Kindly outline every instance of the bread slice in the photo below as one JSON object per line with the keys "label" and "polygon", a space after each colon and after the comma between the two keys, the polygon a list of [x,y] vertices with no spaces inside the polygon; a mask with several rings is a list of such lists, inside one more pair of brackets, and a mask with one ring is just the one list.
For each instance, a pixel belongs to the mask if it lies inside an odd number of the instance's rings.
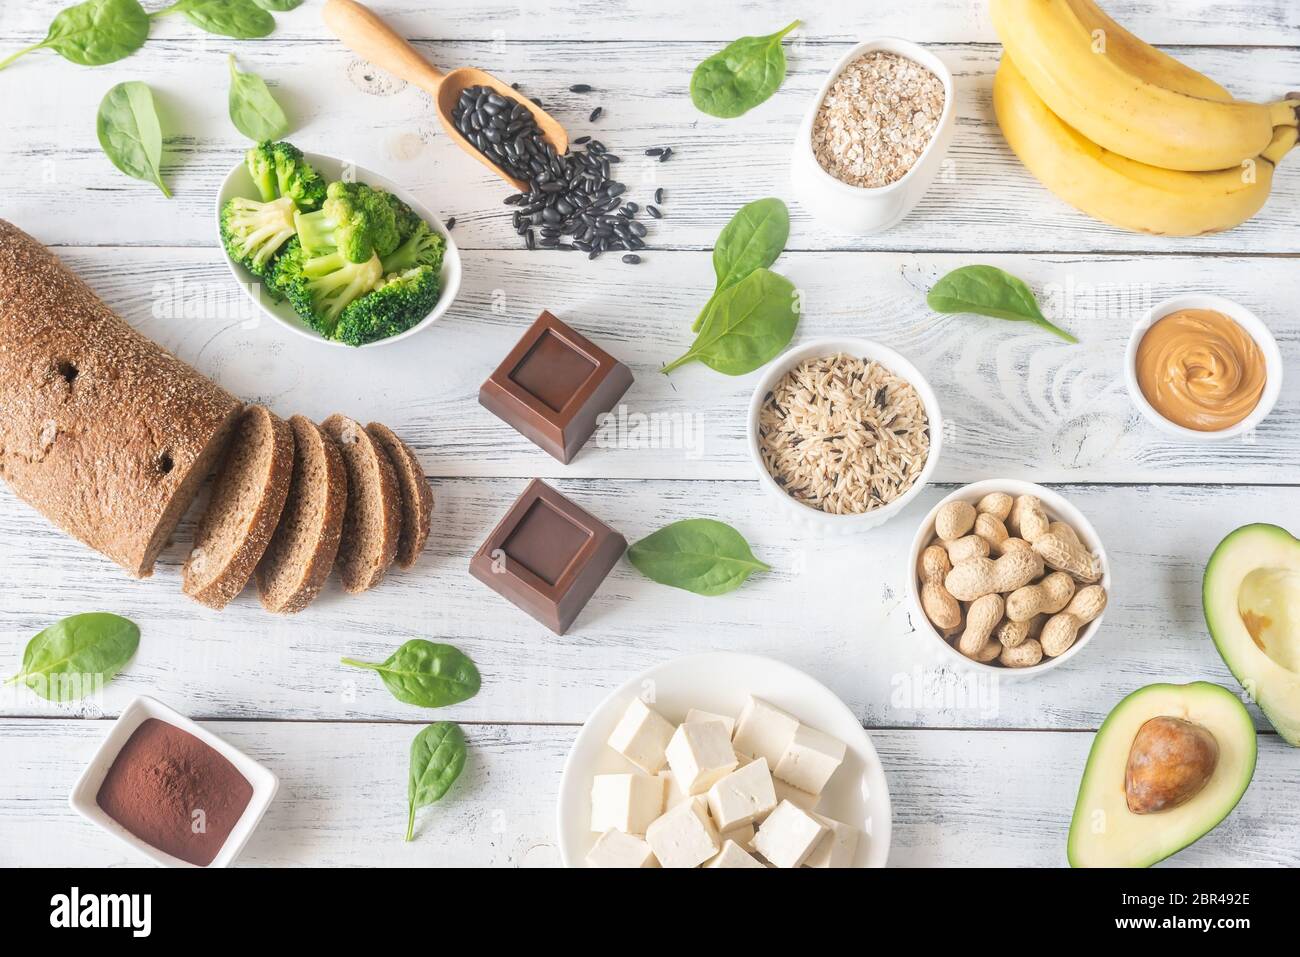
{"label": "bread slice", "polygon": [[400,569],[408,569],[412,567],[426,544],[431,528],[431,515],[434,505],[433,491],[413,450],[385,425],[373,422],[367,426],[367,430],[383,449],[394,466],[401,494],[402,512],[402,526],[395,562]]}
{"label": "bread slice", "polygon": [[348,501],[336,564],[345,590],[352,593],[362,592],[378,585],[395,559],[401,531],[401,496],[395,470],[384,450],[358,422],[336,413],[321,424],[324,431],[337,442],[347,471]]}
{"label": "bread slice", "polygon": [[304,610],[317,596],[335,563],[347,504],[347,476],[338,445],[306,416],[296,415],[289,419],[294,438],[294,459],[292,479],[278,526],[257,568],[256,576],[261,604],[273,613],[291,614]]}
{"label": "bread slice", "polygon": [[243,407],[240,401],[121,320],[91,289],[41,244],[10,223],[0,219],[0,474],[18,495],[61,529],[115,561],[135,578],[151,575],[156,559],[222,454]]}
{"label": "bread slice", "polygon": [[261,558],[277,526],[288,493],[294,462],[294,438],[290,426],[262,406],[250,406],[241,418],[195,535],[193,550],[183,568],[183,591],[198,602],[218,610],[224,607],[242,591]]}

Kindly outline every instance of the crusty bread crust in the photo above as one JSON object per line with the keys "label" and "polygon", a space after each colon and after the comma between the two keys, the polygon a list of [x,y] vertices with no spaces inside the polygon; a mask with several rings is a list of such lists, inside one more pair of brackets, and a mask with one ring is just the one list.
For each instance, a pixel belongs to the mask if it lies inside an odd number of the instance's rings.
{"label": "crusty bread crust", "polygon": [[402,527],[394,564],[405,571],[413,566],[425,546],[431,530],[431,517],[434,506],[434,493],[413,450],[390,429],[381,423],[371,422],[366,429],[383,449],[394,466],[401,494],[402,506]]}
{"label": "crusty bread crust", "polygon": [[[277,526],[288,492],[294,459],[294,437],[289,425],[262,406],[250,406],[242,417],[223,466],[215,481],[210,502],[196,530],[193,549],[183,568],[183,590],[196,601],[219,610],[240,594],[257,566]],[[265,443],[265,448],[248,449],[250,443]]]}
{"label": "crusty bread crust", "polygon": [[336,413],[322,423],[322,428],[338,443],[348,475],[348,504],[336,563],[344,589],[351,593],[358,593],[379,585],[394,560],[401,532],[401,496],[394,467],[381,447],[358,422]]}
{"label": "crusty bread crust", "polygon": [[272,613],[291,614],[304,610],[318,595],[335,563],[347,504],[347,475],[341,454],[335,441],[306,416],[296,415],[289,419],[295,442],[294,469],[289,492],[279,525],[256,571],[260,601]]}
{"label": "crusty bread crust", "polygon": [[118,563],[132,576],[145,578],[221,452],[242,408],[240,401],[130,327],[40,243],[6,221],[0,219],[0,474],[20,497],[69,534]]}

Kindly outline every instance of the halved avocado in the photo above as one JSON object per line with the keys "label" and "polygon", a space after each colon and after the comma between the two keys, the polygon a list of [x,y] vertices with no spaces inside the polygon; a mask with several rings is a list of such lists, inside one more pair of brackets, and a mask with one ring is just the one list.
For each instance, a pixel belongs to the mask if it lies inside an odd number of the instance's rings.
{"label": "halved avocado", "polygon": [[1283,528],[1268,524],[1251,524],[1233,531],[1219,544],[1207,564],[1203,584],[1203,607],[1209,631],[1225,663],[1283,738],[1292,746],[1300,746],[1300,542]]}
{"label": "halved avocado", "polygon": [[[1121,701],[1111,712],[1096,735],[1085,768],[1068,837],[1067,858],[1073,867],[1149,867],[1199,839],[1220,823],[1237,804],[1251,782],[1256,762],[1256,733],[1248,710],[1230,691],[1213,684],[1198,682],[1184,685],[1154,684],[1137,690]],[[1140,732],[1154,719],[1179,719],[1159,724],[1195,726],[1191,741],[1208,731],[1217,746],[1217,754],[1196,789],[1183,788],[1181,803],[1171,801],[1159,811],[1160,803],[1147,801],[1145,814],[1129,810],[1134,798],[1125,786],[1139,762],[1131,759]],[[1161,741],[1141,753],[1142,760],[1170,760],[1171,781],[1187,768],[1177,761],[1189,755],[1169,754],[1170,739],[1161,735]]]}

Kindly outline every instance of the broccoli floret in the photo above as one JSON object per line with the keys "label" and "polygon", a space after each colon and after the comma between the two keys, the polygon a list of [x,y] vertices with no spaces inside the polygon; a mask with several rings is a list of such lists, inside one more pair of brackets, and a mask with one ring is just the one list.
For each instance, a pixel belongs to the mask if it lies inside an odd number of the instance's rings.
{"label": "broccoli floret", "polygon": [[221,211],[220,232],[224,247],[231,258],[259,277],[264,276],[273,256],[294,234],[294,203],[287,197],[264,202],[237,197],[228,201]]}
{"label": "broccoli floret", "polygon": [[385,194],[358,183],[333,182],[329,184],[324,205],[319,211],[300,213],[295,217],[297,232],[306,256],[310,258],[337,251],[353,263],[364,263],[377,253],[382,256],[392,252],[398,244],[398,236],[392,208],[385,198]]}
{"label": "broccoli floret", "polygon": [[377,289],[357,299],[344,309],[333,334],[338,341],[357,346],[394,336],[406,331],[426,317],[437,302],[440,291],[440,279],[436,268],[424,265],[399,273],[386,275]]}
{"label": "broccoli floret", "polygon": [[393,210],[395,223],[398,234],[399,242],[404,242],[421,226],[425,225],[423,220],[403,201],[394,195],[385,191],[384,196]]}
{"label": "broccoli floret", "polygon": [[274,300],[279,301],[288,297],[291,288],[302,283],[305,279],[303,272],[303,256],[301,246],[295,235],[282,248],[272,261],[263,276],[266,290]]}
{"label": "broccoli floret", "polygon": [[398,247],[388,255],[382,257],[385,274],[404,271],[419,266],[428,265],[437,273],[440,269],[446,246],[445,238],[421,220],[417,220],[418,224]]}
{"label": "broccoli floret", "polygon": [[245,159],[247,168],[264,202],[283,196],[290,197],[298,208],[308,212],[319,209],[326,197],[326,184],[317,171],[305,160],[301,151],[289,143],[265,141],[247,150]]}
{"label": "broccoli floret", "polygon": [[353,263],[337,251],[316,257],[305,257],[300,248],[276,276],[277,288],[282,290],[298,313],[319,332],[328,337],[333,337],[335,328],[341,314],[353,301],[374,289],[384,277],[379,256],[374,255],[365,263]]}

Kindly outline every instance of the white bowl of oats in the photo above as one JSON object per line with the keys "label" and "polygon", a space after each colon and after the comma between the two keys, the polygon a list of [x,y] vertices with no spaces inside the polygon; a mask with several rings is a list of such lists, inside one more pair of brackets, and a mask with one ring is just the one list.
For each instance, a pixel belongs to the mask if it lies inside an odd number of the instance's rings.
{"label": "white bowl of oats", "polygon": [[833,68],[812,103],[796,135],[791,169],[794,190],[801,203],[818,218],[849,234],[867,235],[887,230],[901,221],[924,195],[942,167],[955,127],[954,83],[950,72],[940,59],[921,46],[899,38],[878,38],[855,45]]}
{"label": "white bowl of oats", "polygon": [[942,421],[937,399],[923,375],[904,356],[878,343],[858,338],[822,338],[787,351],[765,369],[749,404],[748,445],[761,483],[781,505],[783,512],[798,524],[821,535],[848,535],[877,527],[904,509],[928,481],[939,459],[942,439]]}

